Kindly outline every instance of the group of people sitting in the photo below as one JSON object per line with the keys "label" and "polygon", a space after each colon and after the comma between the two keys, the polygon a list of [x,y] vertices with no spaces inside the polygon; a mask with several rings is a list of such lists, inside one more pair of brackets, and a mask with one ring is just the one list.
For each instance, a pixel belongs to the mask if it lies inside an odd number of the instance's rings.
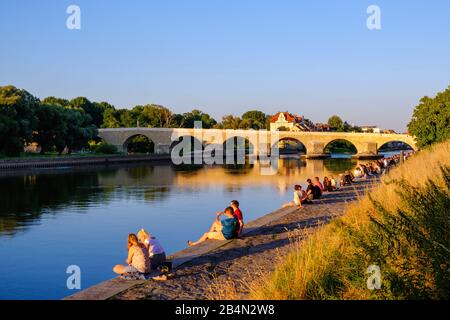
{"label": "group of people sitting", "polygon": [[[126,265],[116,265],[112,270],[118,275],[149,274],[152,270],[157,270],[166,265],[166,253],[158,240],[142,228],[137,234],[128,234],[128,255],[126,261]],[[217,212],[215,220],[210,229],[197,242],[188,241],[188,246],[194,246],[209,239],[222,240],[226,240],[239,237],[242,233],[244,225],[243,215],[239,207],[239,201],[233,200],[227,208],[222,212]],[[220,219],[221,215],[226,218]]]}
{"label": "group of people sitting", "polygon": [[[352,184],[357,179],[362,179],[374,175],[382,174],[392,166],[394,166],[400,162],[400,156],[397,155],[386,158],[372,161],[366,164],[358,164],[353,172],[349,171],[339,175],[338,180],[332,175],[324,177],[323,182],[320,181],[319,177],[315,177],[313,181],[307,178],[307,187],[304,191],[301,185],[294,185],[294,196],[292,201],[283,205],[283,207],[294,206],[301,206],[307,203],[312,203],[312,200],[320,199],[324,192],[333,192],[339,190],[341,186]],[[166,264],[166,257],[165,252],[158,240],[142,228],[137,234],[128,234],[128,256],[126,260],[126,265],[116,265],[112,270],[119,275],[138,273],[146,274],[153,270],[158,269]],[[188,246],[194,246],[209,239],[220,240],[227,240],[239,237],[242,233],[244,226],[243,214],[239,207],[239,202],[234,199],[226,209],[222,212],[217,212],[213,223],[208,232],[204,233],[197,242],[188,241]],[[408,159],[410,155],[403,158]]]}
{"label": "group of people sitting", "polygon": [[283,208],[291,206],[301,206],[306,203],[311,203],[315,199],[320,199],[323,193],[327,191],[337,187],[337,181],[331,176],[326,178],[326,190],[324,186],[325,184],[325,178],[324,180],[324,184],[321,183],[319,177],[315,177],[314,182],[311,179],[307,179],[307,187],[304,191],[301,185],[294,185],[294,196],[292,201],[283,205]]}
{"label": "group of people sitting", "polygon": [[113,269],[114,272],[120,275],[128,274],[141,273],[145,274],[150,272],[152,270],[156,270],[165,264],[166,260],[165,252],[158,240],[142,228],[137,234],[128,234],[128,255],[126,261],[126,265],[116,265]]}
{"label": "group of people sitting", "polygon": [[[320,199],[324,192],[331,192],[339,190],[341,186],[350,185],[355,182],[356,179],[363,179],[375,175],[379,175],[384,173],[391,167],[397,165],[400,161],[402,155],[394,155],[394,156],[372,161],[366,164],[358,164],[352,172],[348,170],[341,174],[336,180],[333,175],[327,176],[324,177],[323,182],[320,181],[319,177],[314,177],[314,183],[311,179],[307,179],[307,187],[304,191],[301,185],[294,185],[294,191],[293,200],[283,205],[283,207],[298,206],[302,206],[303,204],[312,203],[312,200]],[[408,159],[413,153],[411,153],[404,155],[404,160]]]}
{"label": "group of people sitting", "polygon": [[[210,228],[208,232],[204,233],[202,237],[198,241],[194,242],[189,240],[188,243],[189,246],[193,246],[203,242],[209,239],[220,240],[227,240],[239,237],[242,233],[244,225],[243,215],[239,207],[239,202],[236,200],[232,200],[229,207],[225,208],[224,212],[217,212],[216,215],[215,220]],[[221,220],[220,217],[224,216],[225,218]]]}

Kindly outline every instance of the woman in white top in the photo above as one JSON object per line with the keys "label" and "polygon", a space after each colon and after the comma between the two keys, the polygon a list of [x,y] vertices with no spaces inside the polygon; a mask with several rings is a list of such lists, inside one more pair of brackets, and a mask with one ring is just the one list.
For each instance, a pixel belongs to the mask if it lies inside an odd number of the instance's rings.
{"label": "woman in white top", "polygon": [[303,202],[306,200],[306,193],[303,191],[301,186],[299,185],[295,185],[294,188],[295,190],[293,196],[293,201],[290,202],[283,205],[283,208],[293,206],[297,206],[301,207]]}
{"label": "woman in white top", "polygon": [[165,252],[159,241],[154,237],[151,236],[148,232],[141,228],[137,235],[140,242],[147,248],[149,255],[151,265],[151,269],[156,269],[164,264],[166,260]]}

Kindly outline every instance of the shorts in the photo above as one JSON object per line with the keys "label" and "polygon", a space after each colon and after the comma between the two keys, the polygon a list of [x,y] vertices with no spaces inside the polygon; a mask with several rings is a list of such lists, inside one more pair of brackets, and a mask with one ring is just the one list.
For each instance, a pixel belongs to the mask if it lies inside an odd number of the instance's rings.
{"label": "shorts", "polygon": [[124,268],[124,272],[127,273],[143,273],[141,272],[133,266],[127,265],[129,266],[125,266]]}
{"label": "shorts", "polygon": [[155,270],[160,266],[161,266],[165,263],[166,259],[166,256],[164,252],[162,253],[158,254],[154,254],[151,258],[150,256],[151,269],[153,270]]}
{"label": "shorts", "polygon": [[222,224],[219,222],[215,222],[214,224],[214,228],[216,232],[220,232],[220,234],[223,228]]}
{"label": "shorts", "polygon": [[223,234],[222,231],[215,231],[213,232],[209,232],[207,233],[208,239],[221,240],[226,240],[226,239]]}

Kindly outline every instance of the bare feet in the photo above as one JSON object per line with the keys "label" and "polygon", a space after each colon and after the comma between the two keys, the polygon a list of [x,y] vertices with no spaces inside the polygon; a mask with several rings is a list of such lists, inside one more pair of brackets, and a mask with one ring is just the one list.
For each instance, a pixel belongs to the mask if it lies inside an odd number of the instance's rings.
{"label": "bare feet", "polygon": [[173,278],[173,274],[171,273],[169,274],[165,274],[153,277],[152,279],[158,281],[165,281],[169,280]]}
{"label": "bare feet", "polygon": [[188,240],[188,246],[192,246],[193,244],[194,243],[190,240]]}

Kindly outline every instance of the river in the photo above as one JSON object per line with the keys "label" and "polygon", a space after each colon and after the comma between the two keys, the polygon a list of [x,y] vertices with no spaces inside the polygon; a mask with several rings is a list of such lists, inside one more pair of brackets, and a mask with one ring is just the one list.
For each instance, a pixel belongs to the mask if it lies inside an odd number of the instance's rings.
{"label": "river", "polygon": [[217,211],[222,210],[234,199],[239,199],[245,220],[249,221],[275,210],[292,198],[292,185],[297,184],[306,185],[305,180],[310,177],[339,174],[354,167],[357,161],[349,159],[303,160],[295,157],[279,159],[277,175],[261,175],[259,163],[243,165],[186,167],[160,164],[156,165],[137,164],[117,167],[40,169],[24,172],[0,173],[0,299],[57,299],[77,292],[67,288],[67,266],[74,265],[81,267],[81,290],[113,277],[112,268],[116,263],[123,263],[126,257],[126,241],[128,233],[144,228],[157,237],[169,254],[185,248],[187,239],[197,239],[210,225]]}

